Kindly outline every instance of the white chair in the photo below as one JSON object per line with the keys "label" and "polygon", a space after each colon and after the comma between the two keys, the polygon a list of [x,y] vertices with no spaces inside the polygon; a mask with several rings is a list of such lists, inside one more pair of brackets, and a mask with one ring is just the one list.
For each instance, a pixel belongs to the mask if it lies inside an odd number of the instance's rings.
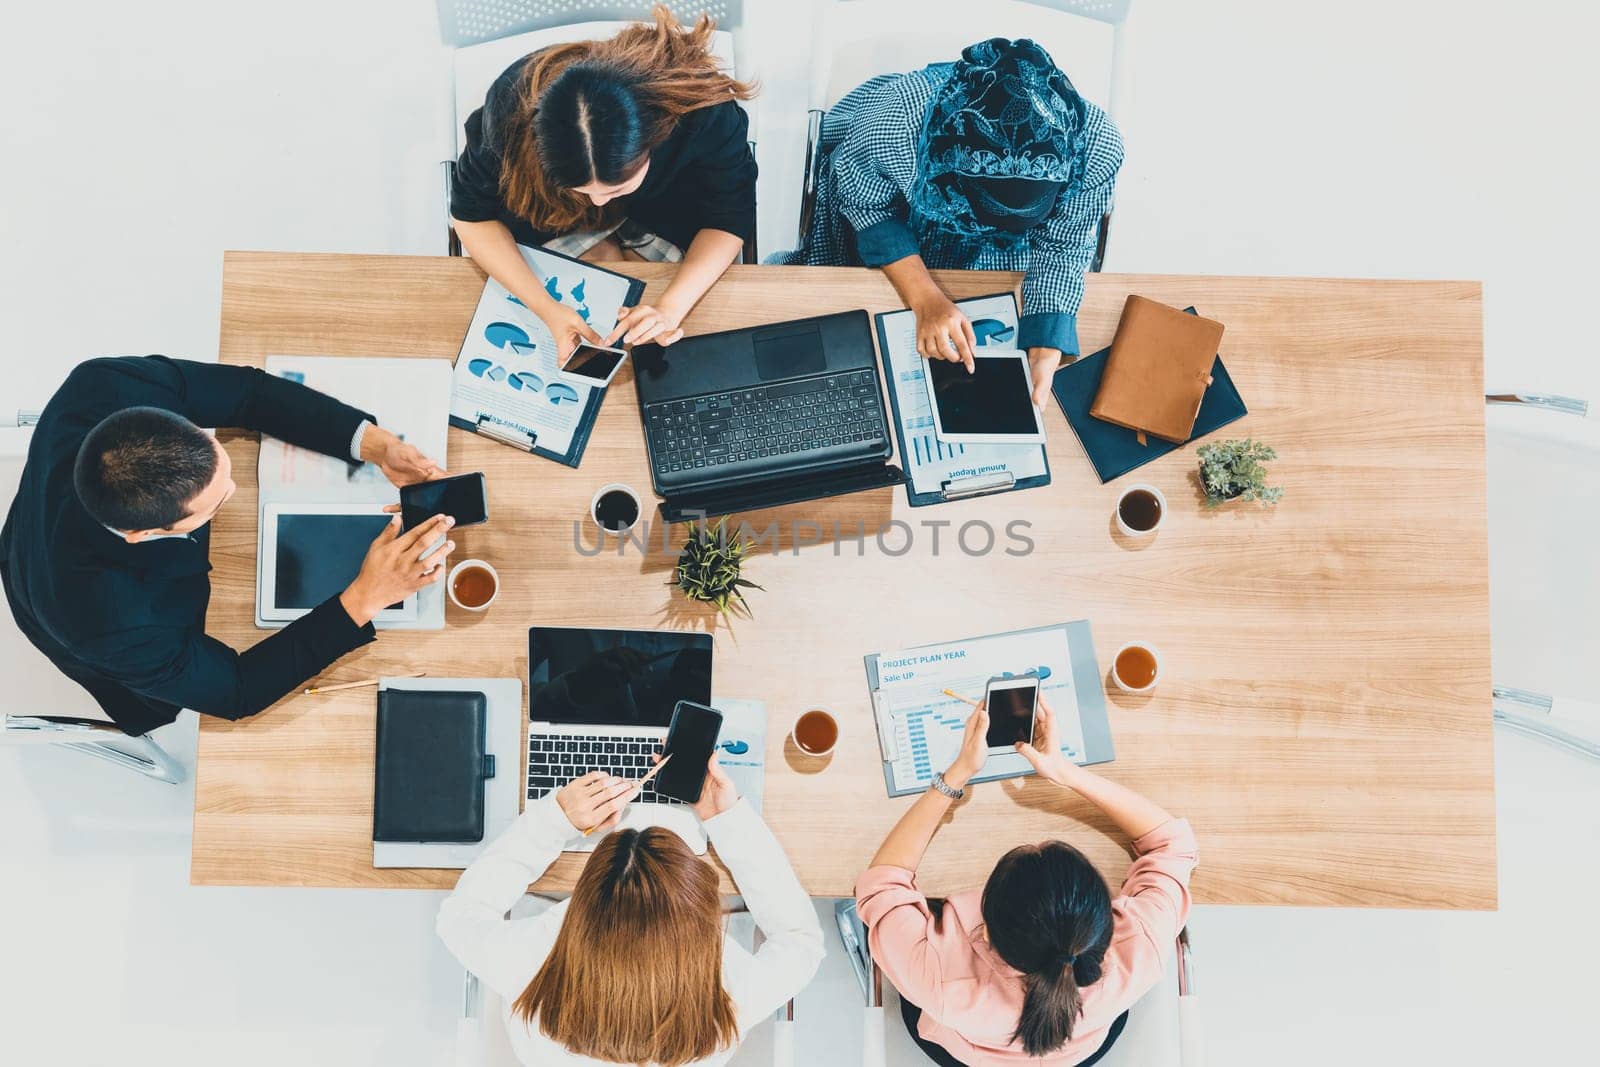
{"label": "white chair", "polygon": [[[1194,986],[1194,961],[1187,928],[1181,932],[1166,963],[1161,981],[1132,1007],[1124,1031],[1101,1062],[1102,1067],[1204,1067],[1204,1048],[1199,1001]],[[861,1063],[866,1067],[885,1067],[887,1023],[883,1003],[883,975],[868,951],[864,930],[852,900],[838,903],[835,912],[839,933],[866,1000],[867,1007]]]}
{"label": "white chair", "polygon": [[[448,217],[455,162],[465,144],[464,122],[482,104],[492,82],[517,59],[553,44],[610,38],[634,20],[648,19],[653,3],[645,0],[629,3],[607,3],[596,0],[437,0],[445,44],[454,46],[452,87],[453,135],[452,158],[442,162],[445,223],[448,255],[462,255],[461,245]],[[703,11],[717,22],[712,51],[723,68],[733,74],[749,65],[736,61],[737,31],[742,15],[742,0],[718,0],[708,3],[668,3],[679,20],[689,24]],[[746,244],[745,261],[755,262],[754,236]],[[751,109],[751,147],[755,144],[755,112]]]}
{"label": "white chair", "polygon": [[[991,0],[966,6],[964,17],[922,20],[908,27],[906,4],[900,0],[815,0],[809,111],[800,208],[795,247],[801,247],[810,228],[819,178],[821,129],[824,113],[857,86],[878,74],[914,71],[931,63],[955,61],[965,46],[994,37],[1029,38],[1041,45],[1085,97],[1101,105],[1115,119],[1126,93],[1127,16],[1133,0]],[[1101,269],[1110,227],[1110,208],[1102,219],[1092,271]]]}
{"label": "white chair", "polygon": [[[452,1067],[519,1067],[520,1062],[514,1054],[504,1022],[507,1009],[503,999],[495,992],[483,987],[475,975],[468,972],[465,977],[462,1015],[458,1022]],[[791,998],[773,1017],[773,1067],[795,1067],[795,1001]],[[760,929],[755,929],[751,945],[752,951],[760,946]],[[733,909],[734,914],[746,914],[741,903]],[[539,899],[553,901],[559,899],[540,895]]]}
{"label": "white chair", "polygon": [[1600,761],[1600,686],[1593,681],[1593,650],[1600,648],[1600,629],[1594,609],[1600,602],[1600,568],[1595,567],[1593,546],[1600,508],[1600,412],[1579,398],[1540,393],[1509,392],[1486,395],[1490,556],[1494,719],[1501,727],[1533,736],[1577,754]]}
{"label": "white chair", "polygon": [[[8,611],[0,619],[0,676],[7,678],[13,695],[21,690],[34,708],[26,711],[0,711],[0,745],[49,744],[109,762],[161,782],[180,785],[187,777],[182,766],[149,737],[130,737],[111,723],[91,697],[59,672],[17,629]],[[7,456],[0,460],[0,498],[8,509],[20,479],[23,463],[22,456]],[[37,424],[39,413],[35,410],[13,411],[0,425],[25,427]]]}

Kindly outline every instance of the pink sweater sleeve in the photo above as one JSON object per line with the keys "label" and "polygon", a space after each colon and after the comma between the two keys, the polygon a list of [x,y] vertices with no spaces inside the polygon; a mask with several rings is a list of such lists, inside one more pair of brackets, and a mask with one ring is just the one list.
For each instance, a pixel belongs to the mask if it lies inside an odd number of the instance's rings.
{"label": "pink sweater sleeve", "polygon": [[903,868],[885,865],[872,867],[862,874],[856,885],[856,899],[859,915],[868,929],[869,947],[873,958],[893,985],[905,998],[937,1016],[942,1013],[942,968],[936,945],[930,940],[935,928],[935,920],[926,898],[916,886],[914,873]]}
{"label": "pink sweater sleeve", "polygon": [[1137,858],[1128,871],[1120,895],[1125,913],[1139,924],[1158,948],[1164,952],[1186,923],[1192,902],[1189,885],[1191,875],[1198,862],[1197,840],[1191,826],[1186,819],[1172,819],[1133,842]]}

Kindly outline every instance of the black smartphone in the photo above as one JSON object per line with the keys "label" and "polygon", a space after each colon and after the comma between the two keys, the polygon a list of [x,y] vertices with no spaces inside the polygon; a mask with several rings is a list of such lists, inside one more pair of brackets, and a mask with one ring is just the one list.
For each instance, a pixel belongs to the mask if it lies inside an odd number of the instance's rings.
{"label": "black smartphone", "polygon": [[627,359],[627,352],[620,348],[600,346],[580,342],[565,364],[559,368],[559,373],[563,378],[591,386],[607,386]]}
{"label": "black smartphone", "polygon": [[692,804],[699,801],[707,774],[708,763],[718,740],[723,719],[722,714],[713,708],[688,701],[679,701],[675,706],[664,748],[663,757],[672,756],[671,760],[660,770],[654,781],[656,791],[665,796]]}
{"label": "black smartphone", "polygon": [[400,498],[403,529],[409,531],[438,513],[454,517],[457,528],[487,522],[486,482],[483,474],[479,472],[439,479],[401,487]]}

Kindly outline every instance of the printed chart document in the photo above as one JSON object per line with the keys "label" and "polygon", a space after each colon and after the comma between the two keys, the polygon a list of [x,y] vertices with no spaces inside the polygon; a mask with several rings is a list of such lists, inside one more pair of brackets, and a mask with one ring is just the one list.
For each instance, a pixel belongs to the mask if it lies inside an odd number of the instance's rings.
{"label": "printed chart document", "polygon": [[[945,688],[975,700],[982,698],[989,678],[1037,672],[1042,694],[1055,712],[1061,751],[1080,764],[1106,762],[1113,756],[1099,671],[1087,622],[1068,624],[884,652],[866,660],[890,796],[922,791],[959,753],[965,725],[973,706],[944,692]],[[991,755],[975,782],[1032,774],[1031,766],[1017,753]]]}
{"label": "printed chart document", "polygon": [[[268,355],[264,371],[316,389],[374,415],[380,425],[418,447],[427,456],[448,469],[447,445],[451,363],[443,359]],[[378,466],[312,452],[263,435],[258,458],[259,507],[258,528],[263,534],[258,545],[258,591],[262,586],[266,523],[269,507],[276,513],[293,511],[294,506],[372,503],[374,511],[399,500],[399,494]],[[416,621],[390,624],[384,628],[438,629],[444,625],[444,588],[442,582],[425,587],[418,595]],[[267,629],[284,623],[263,618],[259,594],[256,624]]]}
{"label": "printed chart document", "polygon": [[[605,389],[566,381],[558,377],[556,342],[542,320],[492,277],[486,283],[454,367],[449,412],[451,423],[574,467],[578,464]],[[604,338],[615,326],[621,309],[636,304],[645,286],[638,280],[538,248],[519,246],[520,252],[552,298],[574,310]]]}
{"label": "printed chart document", "polygon": [[[906,309],[877,316],[889,386],[900,423],[902,463],[909,476],[908,490],[913,497],[945,493],[950,486],[1009,474],[1016,484],[1049,474],[1044,448],[1038,444],[952,443],[937,440],[925,379],[926,360],[916,352],[916,316]],[[1006,293],[960,301],[956,304],[971,321],[979,346],[1014,349],[1019,320],[1013,296]]]}
{"label": "printed chart document", "polygon": [[724,698],[712,700],[712,706],[723,713],[724,719],[717,746],[716,755],[721,766],[738,789],[741,796],[760,814],[763,806],[767,721],[765,703],[759,700]]}

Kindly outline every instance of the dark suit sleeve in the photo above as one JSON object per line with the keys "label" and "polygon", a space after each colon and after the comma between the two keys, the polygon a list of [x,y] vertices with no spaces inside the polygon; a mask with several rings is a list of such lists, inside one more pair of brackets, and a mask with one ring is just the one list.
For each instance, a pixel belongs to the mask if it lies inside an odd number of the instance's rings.
{"label": "dark suit sleeve", "polygon": [[117,649],[90,654],[107,675],[143,696],[225,719],[239,719],[259,713],[346,654],[376,639],[373,625],[356,626],[336,596],[242,653],[211,637],[163,627],[122,632],[116,635]]}
{"label": "dark suit sleeve", "polygon": [[695,229],[718,229],[746,240],[755,230],[757,166],[748,143],[748,116],[736,102],[729,101],[705,110],[704,124],[695,138],[696,165],[685,170],[684,177],[695,184]]}
{"label": "dark suit sleeve", "polygon": [[148,405],[170,410],[203,427],[251,429],[307,449],[348,460],[355,430],[363,420],[377,422],[371,415],[320,392],[256,368],[178,360],[160,356],[95,359],[76,367],[62,393],[71,392],[76,406],[94,411],[97,419],[127,407]]}

